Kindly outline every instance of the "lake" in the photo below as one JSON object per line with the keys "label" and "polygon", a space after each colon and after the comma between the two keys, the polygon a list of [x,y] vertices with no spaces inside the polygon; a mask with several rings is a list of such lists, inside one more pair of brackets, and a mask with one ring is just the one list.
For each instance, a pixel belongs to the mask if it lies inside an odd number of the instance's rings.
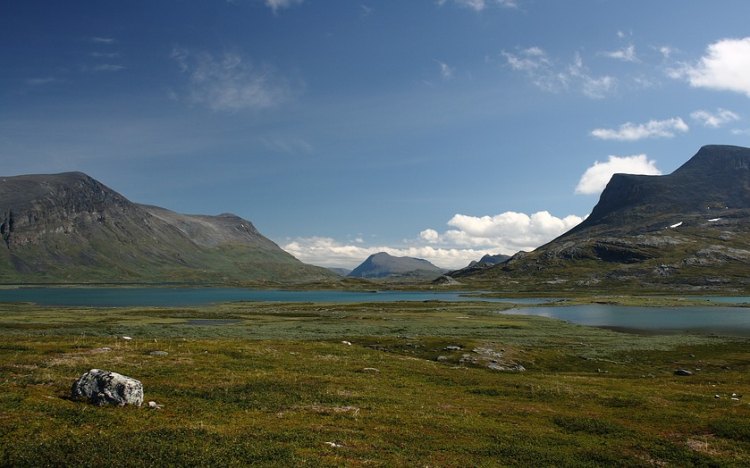
{"label": "lake", "polygon": [[554,318],[581,325],[601,327],[631,332],[670,333],[711,333],[746,337],[750,337],[750,308],[718,306],[714,307],[634,307],[591,304],[565,307],[532,307],[506,310],[498,313],[516,315],[532,315]]}
{"label": "lake", "polygon": [[182,307],[208,305],[225,302],[250,301],[283,302],[384,302],[407,301],[463,301],[482,300],[498,302],[533,303],[548,302],[544,299],[482,299],[464,296],[459,292],[436,291],[432,292],[390,291],[377,292],[256,290],[236,288],[135,288],[28,288],[0,289],[0,302],[32,302],[42,305],[108,307],[134,307],[138,306],[171,307]]}
{"label": "lake", "polygon": [[[536,315],[554,318],[582,325],[602,327],[639,332],[668,333],[691,332],[726,334],[750,337],[750,308],[721,306],[711,307],[635,307],[604,305],[597,304],[565,307],[549,307],[543,305],[553,299],[529,299],[503,298],[481,299],[465,296],[460,292],[434,291],[423,292],[401,291],[366,292],[334,291],[298,291],[256,290],[237,288],[151,288],[141,287],[119,288],[27,288],[0,289],[0,302],[32,302],[42,305],[61,306],[114,307],[192,307],[227,302],[250,301],[279,302],[342,302],[459,301],[484,300],[490,302],[513,302],[532,306],[500,312],[505,314]],[[750,301],[748,297],[705,297],[711,301],[742,303]]]}

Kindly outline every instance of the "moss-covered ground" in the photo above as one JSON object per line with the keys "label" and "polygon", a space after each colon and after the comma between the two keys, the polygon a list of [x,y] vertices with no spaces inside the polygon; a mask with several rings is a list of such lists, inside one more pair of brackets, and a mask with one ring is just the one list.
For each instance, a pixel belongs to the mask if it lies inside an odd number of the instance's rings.
{"label": "moss-covered ground", "polygon": [[[379,304],[299,304],[237,303],[201,308],[151,308],[107,309],[42,307],[30,304],[0,304],[0,467],[87,466],[136,467],[144,466],[397,467],[449,467],[750,466],[750,341],[728,337],[689,335],[642,336],[577,326],[539,317],[501,315],[493,312],[511,305],[484,302]],[[97,407],[69,398],[72,383],[91,367],[112,370],[143,381],[146,401],[156,401],[162,409]],[[676,369],[690,370],[692,376],[676,376]]]}

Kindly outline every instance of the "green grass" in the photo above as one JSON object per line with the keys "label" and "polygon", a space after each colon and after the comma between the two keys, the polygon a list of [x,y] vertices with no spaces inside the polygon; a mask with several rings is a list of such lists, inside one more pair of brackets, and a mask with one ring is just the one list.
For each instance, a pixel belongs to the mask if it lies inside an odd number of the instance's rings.
{"label": "green grass", "polygon": [[[492,314],[499,304],[430,302],[379,304],[288,304],[238,303],[207,308],[175,309],[132,308],[124,309],[48,308],[25,304],[0,305],[0,466],[174,466],[449,467],[748,466],[750,455],[750,401],[738,396],[750,393],[750,341],[710,336],[639,336],[571,325],[543,318]],[[142,380],[146,399],[157,401],[164,409],[95,407],[69,398],[71,384],[89,368],[105,368]],[[240,319],[238,323],[210,326],[185,324],[192,319]],[[522,364],[526,372],[496,371],[490,364]],[[674,376],[677,368],[695,369],[692,377]],[[153,350],[167,351],[166,357],[147,354]]]}

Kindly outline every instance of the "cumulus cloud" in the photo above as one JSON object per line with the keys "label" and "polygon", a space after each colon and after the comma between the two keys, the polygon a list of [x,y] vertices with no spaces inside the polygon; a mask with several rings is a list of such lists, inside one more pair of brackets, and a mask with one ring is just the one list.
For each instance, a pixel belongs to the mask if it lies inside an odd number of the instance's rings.
{"label": "cumulus cloud", "polygon": [[436,231],[432,229],[426,229],[420,233],[420,238],[421,238],[429,243],[435,243],[439,241],[439,233]]}
{"label": "cumulus cloud", "polygon": [[591,132],[591,135],[597,138],[606,140],[635,141],[647,138],[671,138],[675,136],[677,131],[684,133],[689,131],[688,125],[679,117],[660,121],[652,120],[645,124],[636,124],[629,122],[622,125],[617,129],[596,129]]}
{"label": "cumulus cloud", "polygon": [[742,93],[750,97],[750,58],[750,36],[742,39],[725,39],[709,45],[705,55],[695,64],[683,64],[670,72],[670,77],[687,80],[694,87],[737,92]]}
{"label": "cumulus cloud", "polygon": [[720,108],[715,112],[711,112],[704,110],[698,110],[691,113],[691,118],[702,123],[704,126],[712,128],[718,128],[728,123],[735,121],[740,120],[740,116],[734,112]]}
{"label": "cumulus cloud", "polygon": [[419,245],[402,247],[353,245],[349,243],[342,243],[327,237],[310,237],[291,240],[281,247],[286,251],[305,263],[326,267],[355,268],[371,255],[381,252],[385,252],[394,256],[404,256],[425,259],[437,266],[450,269],[458,269],[466,266],[472,261],[476,261],[484,255],[495,251],[436,247],[431,245]]}
{"label": "cumulus cloud", "polygon": [[608,75],[598,76],[593,76],[585,65],[580,54],[575,54],[572,63],[562,66],[551,59],[544,50],[538,47],[530,47],[514,53],[503,51],[502,55],[513,70],[525,73],[534,85],[547,92],[555,93],[569,89],[578,90],[588,97],[594,99],[602,99],[616,87],[616,79]]}
{"label": "cumulus cloud", "polygon": [[263,109],[273,107],[294,97],[295,91],[288,79],[268,65],[256,66],[236,53],[226,53],[218,57],[208,53],[193,53],[185,49],[177,47],[173,51],[172,56],[182,72],[188,76],[187,97],[189,102],[205,106],[215,111],[233,111],[247,109]]}
{"label": "cumulus cloud", "polygon": [[582,176],[575,190],[576,194],[597,194],[602,192],[611,178],[613,174],[618,173],[652,175],[662,175],[661,171],[656,168],[656,161],[648,159],[645,154],[623,157],[619,157],[610,155],[607,162],[603,162],[595,161],[594,165],[588,168]]}
{"label": "cumulus cloud", "polygon": [[455,215],[447,224],[457,229],[447,231],[440,236],[444,241],[458,246],[479,247],[496,250],[500,253],[510,254],[522,250],[531,250],[555,238],[581,222],[583,218],[572,215],[562,218],[558,218],[545,211],[538,212],[531,215],[509,211],[498,215],[477,217],[459,214]]}
{"label": "cumulus cloud", "polygon": [[403,247],[354,245],[350,243],[341,243],[330,238],[322,237],[300,238],[289,241],[283,248],[296,257],[304,262],[322,266],[354,268],[374,253],[385,252],[395,256],[407,256],[425,259],[440,267],[452,269],[462,268],[488,254],[501,254],[512,255],[522,250],[530,251],[562,234],[581,222],[583,218],[572,215],[562,218],[558,218],[545,211],[530,215],[513,212],[506,212],[498,215],[479,217],[457,214],[446,223],[450,228],[442,233],[432,229],[426,229],[420,232],[418,238],[406,241]]}

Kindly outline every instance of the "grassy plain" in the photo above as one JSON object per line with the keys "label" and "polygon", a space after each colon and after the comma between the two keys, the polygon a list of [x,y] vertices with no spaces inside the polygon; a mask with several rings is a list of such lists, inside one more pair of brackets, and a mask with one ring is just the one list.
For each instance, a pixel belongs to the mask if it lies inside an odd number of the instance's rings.
{"label": "grassy plain", "polygon": [[[478,302],[413,302],[354,304],[235,303],[201,308],[57,308],[23,304],[0,304],[0,467],[97,466],[125,467],[166,466],[454,467],[750,466],[750,398],[750,345],[750,341],[728,337],[689,335],[642,336],[574,325],[540,317],[501,315],[493,312],[512,305]],[[112,370],[143,381],[146,401],[155,400],[163,409],[96,407],[69,398],[71,384],[91,367]],[[693,376],[674,376],[676,369],[689,369]]]}

